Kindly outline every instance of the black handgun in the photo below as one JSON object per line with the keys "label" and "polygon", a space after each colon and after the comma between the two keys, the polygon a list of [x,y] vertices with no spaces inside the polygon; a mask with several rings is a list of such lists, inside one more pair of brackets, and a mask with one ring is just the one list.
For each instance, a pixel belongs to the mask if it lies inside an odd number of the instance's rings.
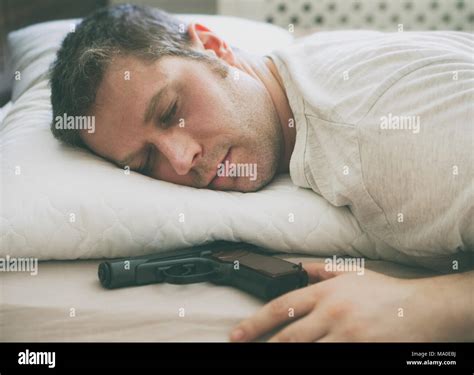
{"label": "black handgun", "polygon": [[289,291],[306,286],[308,282],[308,276],[301,264],[296,264],[268,255],[268,252],[256,246],[244,243],[234,243],[222,241],[218,241],[211,244],[138,257],[126,258],[103,262],[99,265],[98,276],[101,283],[105,288],[111,289],[130,286],[165,282],[175,284],[185,284],[209,281],[216,284],[233,286],[252,294],[264,300],[270,300]]}

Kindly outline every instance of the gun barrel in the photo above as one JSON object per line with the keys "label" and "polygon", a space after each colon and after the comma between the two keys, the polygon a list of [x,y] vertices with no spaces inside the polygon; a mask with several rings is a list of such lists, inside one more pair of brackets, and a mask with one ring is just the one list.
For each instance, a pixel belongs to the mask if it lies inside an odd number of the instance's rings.
{"label": "gun barrel", "polygon": [[106,288],[110,289],[129,286],[137,285],[136,270],[138,266],[147,262],[147,259],[126,259],[128,260],[116,261],[108,261],[100,263],[98,270],[98,277],[102,285]]}
{"label": "gun barrel", "polygon": [[213,277],[221,274],[225,265],[211,259],[204,257],[194,257],[196,256],[176,259],[165,259],[161,260],[157,259],[148,260],[144,259],[134,260],[128,260],[116,262],[103,262],[99,265],[98,272],[98,276],[101,283],[105,288],[111,289],[129,286],[165,282],[175,284],[186,284],[207,281],[211,281]]}
{"label": "gun barrel", "polygon": [[98,278],[103,287],[111,289],[136,285],[142,285],[154,282],[158,282],[152,270],[148,270],[137,274],[137,267],[145,263],[151,263],[169,260],[194,257],[198,257],[205,252],[211,252],[226,248],[233,248],[240,245],[235,243],[231,243],[224,241],[215,241],[215,242],[199,246],[164,252],[151,254],[138,257],[125,258],[106,261],[102,262],[98,268]]}

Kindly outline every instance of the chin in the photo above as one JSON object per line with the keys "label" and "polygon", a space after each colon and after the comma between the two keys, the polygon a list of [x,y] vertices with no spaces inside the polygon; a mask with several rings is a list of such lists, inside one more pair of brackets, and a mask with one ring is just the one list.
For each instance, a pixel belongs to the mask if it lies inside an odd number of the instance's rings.
{"label": "chin", "polygon": [[254,192],[260,190],[264,185],[259,180],[251,181],[245,178],[232,178],[226,177],[218,179],[211,184],[210,189],[218,191],[226,191],[249,192]]}
{"label": "chin", "polygon": [[235,188],[229,190],[231,190],[243,192],[255,192],[263,188],[269,183],[270,183],[273,178],[273,175],[268,178],[263,179],[259,178],[258,177],[255,181],[247,180],[249,179],[244,179],[240,181],[235,184]]}

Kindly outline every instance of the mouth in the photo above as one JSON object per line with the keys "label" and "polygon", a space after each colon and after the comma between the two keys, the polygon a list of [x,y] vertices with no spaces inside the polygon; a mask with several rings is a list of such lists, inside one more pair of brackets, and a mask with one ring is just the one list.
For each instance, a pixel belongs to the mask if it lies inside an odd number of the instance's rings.
{"label": "mouth", "polygon": [[227,160],[230,164],[231,158],[231,148],[230,147],[228,151],[220,163],[217,164],[216,172],[214,176],[211,180],[208,185],[208,187],[214,187],[214,188],[218,187],[225,177],[226,176],[218,176],[217,171],[218,173],[218,166],[222,164],[225,164]]}

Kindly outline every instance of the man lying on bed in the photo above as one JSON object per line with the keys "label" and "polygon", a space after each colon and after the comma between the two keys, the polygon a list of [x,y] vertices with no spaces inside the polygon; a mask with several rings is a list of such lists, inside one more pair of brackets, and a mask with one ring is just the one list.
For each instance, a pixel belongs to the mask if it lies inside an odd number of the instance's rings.
{"label": "man lying on bed", "polygon": [[448,259],[451,275],[414,280],[401,280],[368,271],[363,278],[354,273],[330,273],[317,264],[305,265],[313,281],[323,281],[278,298],[238,326],[230,335],[233,341],[249,341],[285,323],[291,323],[274,336],[272,341],[437,341],[474,339],[473,291],[474,273],[457,273],[474,249],[472,107],[474,87],[473,36],[459,32],[419,33],[340,32],[316,34],[268,56],[253,56],[232,47],[200,23],[185,26],[177,19],[157,10],[130,6],[121,6],[96,12],[65,38],[53,67],[51,76],[53,115],[95,115],[96,132],[51,127],[55,136],[68,143],[84,147],[116,164],[162,180],[190,186],[222,190],[255,191],[268,184],[277,173],[289,172],[295,185],[314,190],[335,206],[348,205],[360,224],[374,242],[378,257],[396,254],[402,262],[425,259]]}

